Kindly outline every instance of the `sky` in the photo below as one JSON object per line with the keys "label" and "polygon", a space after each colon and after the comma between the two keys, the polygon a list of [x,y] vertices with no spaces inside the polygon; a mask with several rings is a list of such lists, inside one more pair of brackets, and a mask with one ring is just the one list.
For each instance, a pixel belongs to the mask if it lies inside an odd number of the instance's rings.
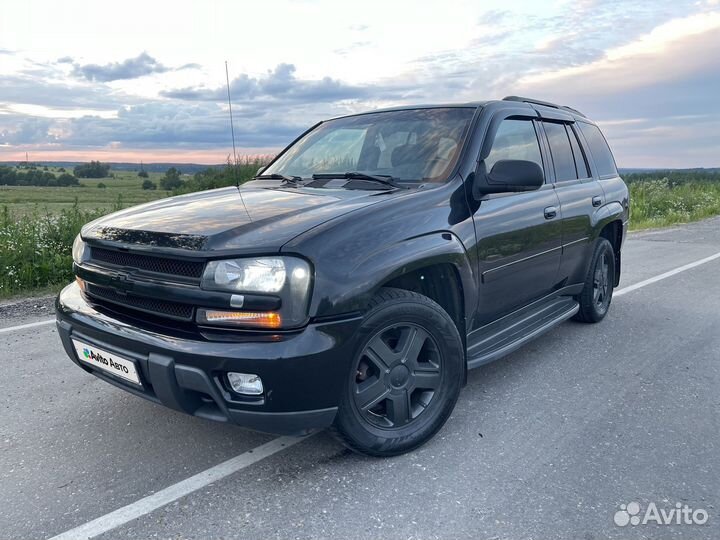
{"label": "sky", "polygon": [[620,167],[720,167],[720,0],[627,0],[513,1],[295,0],[166,2],[125,0],[121,2],[8,0],[0,3],[0,161],[35,160],[223,163],[231,151],[224,61],[228,61],[236,140],[240,154],[273,154],[314,123],[332,117],[394,105],[477,101],[518,94],[572,106],[599,123],[607,137]]}

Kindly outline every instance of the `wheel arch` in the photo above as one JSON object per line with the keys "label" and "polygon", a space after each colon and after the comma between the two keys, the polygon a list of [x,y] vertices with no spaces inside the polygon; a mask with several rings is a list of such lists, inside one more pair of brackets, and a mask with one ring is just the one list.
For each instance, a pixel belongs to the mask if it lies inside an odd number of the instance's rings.
{"label": "wheel arch", "polygon": [[611,244],[613,248],[615,261],[615,268],[614,287],[618,287],[621,273],[621,253],[622,241],[625,233],[623,221],[624,209],[622,205],[618,202],[612,202],[599,209],[593,216],[593,227],[596,232],[594,240],[598,238],[606,238]]}
{"label": "wheel arch", "polygon": [[378,274],[378,278],[369,292],[368,301],[383,287],[392,287],[417,292],[432,299],[446,310],[455,323],[464,343],[466,336],[467,322],[477,298],[475,276],[465,248],[456,236],[448,232],[439,232],[413,238],[386,248],[361,265],[367,269],[380,266],[385,270]]}
{"label": "wheel arch", "polygon": [[619,219],[615,219],[605,224],[598,234],[598,237],[605,238],[611,243],[613,250],[615,262],[615,269],[613,286],[617,287],[619,284],[621,272],[621,249],[623,234],[623,222]]}

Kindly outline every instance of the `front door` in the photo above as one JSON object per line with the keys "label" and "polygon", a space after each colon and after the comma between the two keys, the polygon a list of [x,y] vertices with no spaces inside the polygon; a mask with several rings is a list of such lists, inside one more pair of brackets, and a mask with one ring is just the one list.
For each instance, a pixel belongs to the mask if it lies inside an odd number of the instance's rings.
{"label": "front door", "polygon": [[[482,197],[473,216],[476,233],[476,254],[478,262],[479,290],[479,305],[473,327],[481,326],[551,292],[556,280],[561,258],[562,239],[560,205],[553,184],[547,181],[544,186],[535,191],[516,193],[493,194]],[[544,170],[547,179],[547,164],[544,164],[537,134],[539,127],[531,118],[505,118],[499,124],[489,153],[484,161],[488,172],[499,159],[513,159],[535,161]]]}

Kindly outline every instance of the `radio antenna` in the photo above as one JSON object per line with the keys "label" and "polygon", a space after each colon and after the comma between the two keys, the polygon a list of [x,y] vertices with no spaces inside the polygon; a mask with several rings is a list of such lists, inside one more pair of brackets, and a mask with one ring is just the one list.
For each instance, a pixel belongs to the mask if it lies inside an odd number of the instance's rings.
{"label": "radio antenna", "polygon": [[250,221],[253,221],[246,206],[241,192],[240,191],[240,179],[238,175],[238,164],[236,150],[234,131],[234,126],[232,109],[228,67],[228,62],[225,61],[226,80],[229,111],[231,132],[233,153],[233,172],[236,182],[236,186],[240,195],[241,201]]}

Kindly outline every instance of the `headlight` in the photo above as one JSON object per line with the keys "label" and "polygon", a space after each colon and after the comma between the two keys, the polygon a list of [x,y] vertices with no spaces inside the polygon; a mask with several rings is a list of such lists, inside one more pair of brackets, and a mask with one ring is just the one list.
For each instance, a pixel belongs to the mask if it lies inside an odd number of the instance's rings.
{"label": "headlight", "polygon": [[[260,258],[243,258],[208,262],[201,283],[202,289],[225,291],[234,293],[228,307],[243,308],[240,310],[198,309],[197,320],[200,324],[263,328],[267,329],[297,327],[306,321],[311,282],[311,267],[305,260],[294,257],[264,257]],[[262,311],[253,306],[252,296],[256,298],[271,296],[279,300],[280,309],[274,311]]]}
{"label": "headlight", "polygon": [[80,234],[78,234],[75,239],[73,243],[72,250],[72,255],[73,261],[77,264],[81,264],[87,260],[88,251],[87,249],[87,245],[81,238]]}
{"label": "headlight", "polygon": [[261,258],[259,259],[243,259],[212,261],[206,267],[203,278],[203,288],[218,289],[233,291],[269,293],[276,293],[282,290],[286,280],[286,270],[284,258]]}

